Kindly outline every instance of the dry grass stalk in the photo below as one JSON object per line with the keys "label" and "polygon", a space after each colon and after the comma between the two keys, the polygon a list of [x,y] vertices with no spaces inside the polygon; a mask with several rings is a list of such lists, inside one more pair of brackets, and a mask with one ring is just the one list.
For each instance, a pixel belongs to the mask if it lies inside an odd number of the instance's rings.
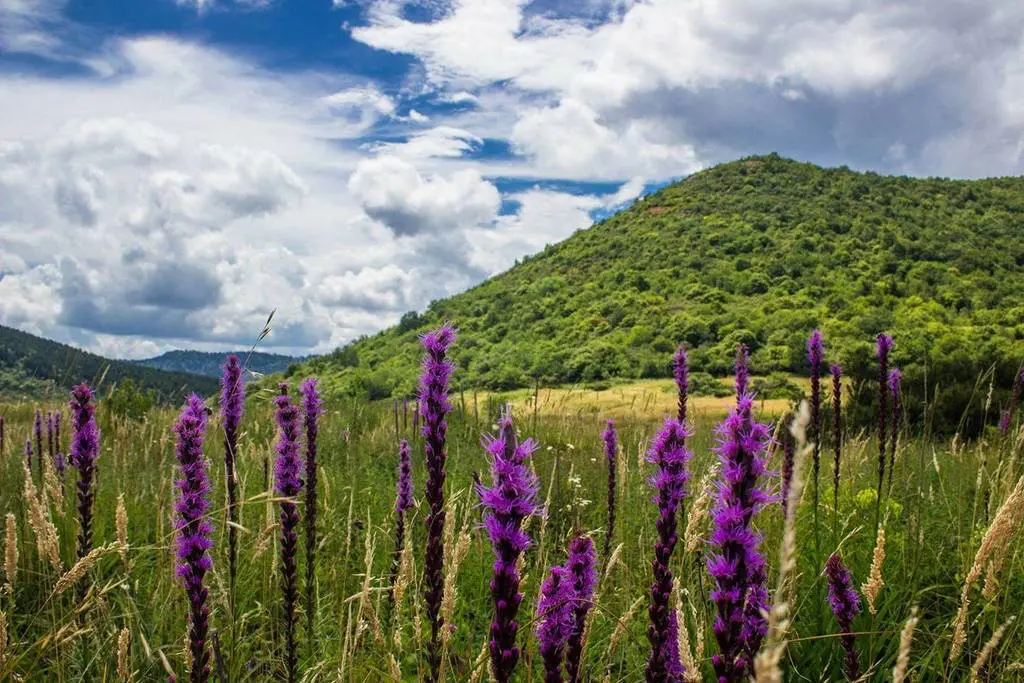
{"label": "dry grass stalk", "polygon": [[998,628],[984,646],[973,666],[971,672],[971,677],[972,683],[980,683],[983,678],[983,672],[987,670],[988,662],[1009,626],[1016,620],[1016,616],[1012,616]]}
{"label": "dry grass stalk", "polygon": [[611,554],[606,564],[602,582],[607,581],[612,571],[621,561],[621,554],[624,547],[624,543],[619,543]]}
{"label": "dry grass stalk", "polygon": [[951,649],[949,659],[951,664],[961,655],[966,638],[966,622],[970,604],[970,589],[980,577],[983,570],[994,556],[1001,548],[1008,545],[1024,516],[1024,475],[1018,481],[1012,492],[999,509],[980,545],[971,568],[963,584],[961,595],[961,604],[954,623]]}
{"label": "dry grass stalk", "polygon": [[716,462],[705,474],[700,483],[700,492],[691,509],[688,517],[684,535],[684,549],[687,554],[695,553],[704,540],[705,522],[708,518],[708,514],[713,495],[712,483],[718,472],[718,466]]}
{"label": "dry grass stalk", "polygon": [[128,662],[130,633],[127,627],[122,627],[118,640],[117,661],[117,673],[120,680],[126,683],[132,680],[132,677]]}
{"label": "dry grass stalk", "polygon": [[24,499],[27,509],[29,520],[29,524],[35,535],[37,551],[40,557],[46,559],[53,568],[59,571],[62,567],[60,559],[58,535],[47,508],[39,496],[32,480],[32,476],[26,464],[22,463],[25,477],[24,484]]}
{"label": "dry grass stalk", "polygon": [[795,442],[795,452],[790,489],[790,500],[794,502],[787,509],[780,552],[780,568],[774,603],[767,616],[768,628],[764,643],[754,662],[755,680],[761,683],[781,683],[783,679],[780,664],[787,644],[786,635],[791,624],[790,605],[793,601],[792,588],[792,577],[797,565],[796,554],[796,514],[803,488],[803,467],[814,445],[808,443],[806,432],[810,422],[810,411],[806,401],[801,403],[791,429]]}
{"label": "dry grass stalk", "polygon": [[[625,634],[629,624],[633,619],[643,603],[645,602],[646,597],[642,596],[636,600],[618,620],[610,640],[606,652],[612,654],[616,652],[621,641]],[[611,666],[611,660],[609,660],[608,665],[609,673]]]}
{"label": "dry grass stalk", "polygon": [[393,653],[389,653],[389,658],[388,662],[389,666],[389,672],[392,680],[398,683],[402,682],[402,677],[401,668],[398,661]]}
{"label": "dry grass stalk", "polygon": [[395,609],[399,610],[405,593],[414,576],[412,543],[405,543],[401,555],[399,573],[394,588]]}
{"label": "dry grass stalk", "polygon": [[704,635],[705,629],[703,617],[692,602],[690,602],[690,608],[692,621],[695,627],[695,631],[696,635],[694,656],[696,661],[702,661],[704,658],[704,646],[705,648]]}
{"label": "dry grass stalk", "polygon": [[44,468],[44,478],[43,483],[49,499],[54,501],[54,507],[58,514],[63,514],[64,508],[64,495],[62,487],[52,462],[49,458],[43,458]]}
{"label": "dry grass stalk", "polygon": [[885,529],[884,524],[879,526],[878,532],[868,579],[861,588],[868,604],[869,610],[872,615],[878,614],[876,602],[881,590],[885,584],[881,571],[885,556]]}
{"label": "dry grass stalk", "polygon": [[913,606],[911,612],[911,614],[901,632],[900,639],[900,644],[896,663],[893,669],[893,683],[903,683],[909,668],[910,653],[914,631],[919,621],[918,612],[918,606]]}
{"label": "dry grass stalk", "polygon": [[3,665],[6,655],[8,638],[6,618],[4,611],[0,608],[0,666]]}
{"label": "dry grass stalk", "polygon": [[128,537],[127,528],[128,522],[126,509],[123,494],[119,494],[115,520],[116,532],[120,555],[123,563],[127,565]]}
{"label": "dry grass stalk", "polygon": [[[471,536],[469,532],[469,520],[470,514],[466,514],[463,524],[457,538],[450,546],[446,542],[446,549],[450,547],[449,556],[445,563],[448,568],[444,578],[441,608],[441,612],[443,623],[441,634],[442,647],[445,654],[444,660],[450,647],[451,641],[456,629],[454,614],[457,597],[457,588],[456,583],[460,567],[468,552],[471,541]],[[457,509],[453,504],[451,517],[455,517]],[[445,669],[442,665],[441,679],[445,679]]]}
{"label": "dry grass stalk", "polygon": [[17,523],[13,513],[7,513],[6,518],[5,553],[5,560],[4,564],[5,578],[9,592],[12,592],[16,581],[18,558],[17,535]]}
{"label": "dry grass stalk", "polygon": [[485,639],[480,653],[474,662],[472,668],[469,683],[479,683],[483,674],[489,667],[489,641]]}
{"label": "dry grass stalk", "polygon": [[56,597],[78,582],[95,564],[101,556],[116,549],[116,545],[105,545],[93,549],[88,554],[77,561],[74,566],[60,577],[54,587],[51,594],[51,598]]}
{"label": "dry grass stalk", "polygon": [[684,668],[683,683],[700,683],[701,679],[699,668],[691,650],[689,633],[686,624],[686,619],[682,599],[682,592],[678,587],[675,593],[676,604],[675,608],[678,627],[677,638],[681,662]]}

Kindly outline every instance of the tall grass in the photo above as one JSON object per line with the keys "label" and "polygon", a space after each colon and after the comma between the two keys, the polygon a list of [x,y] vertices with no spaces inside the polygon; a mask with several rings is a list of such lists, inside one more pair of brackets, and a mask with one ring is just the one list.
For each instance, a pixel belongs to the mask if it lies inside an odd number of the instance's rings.
{"label": "tall grass", "polygon": [[[7,438],[0,456],[0,517],[5,519],[5,568],[0,590],[0,681],[17,676],[27,681],[166,680],[169,671],[183,681],[189,668],[186,595],[175,576],[174,410],[153,409],[139,422],[118,418],[100,400],[96,414],[101,435],[93,484],[92,545],[81,579],[85,591],[55,590],[76,576],[78,523],[74,486],[63,492],[27,479],[20,445],[33,436],[35,409],[58,409],[22,403],[1,406]],[[871,680],[892,680],[894,668],[904,680],[1019,680],[1024,653],[1018,618],[1024,605],[1020,550],[1024,432],[1012,425],[1003,436],[994,425],[976,441],[925,439],[909,434],[898,443],[892,492],[877,501],[877,438],[851,429],[843,443],[837,511],[831,496],[822,496],[822,511],[839,527],[819,538],[824,556],[839,550],[853,577],[870,581],[877,538],[872,523],[877,503],[885,523],[884,559],[873,609],[852,619],[861,665]],[[406,540],[396,576],[393,608],[388,607],[392,562],[396,436],[410,441],[415,490],[424,491],[423,438],[409,418],[395,422],[392,405],[327,401],[319,425],[318,599],[312,603],[318,638],[298,651],[297,669],[306,681],[419,680],[428,674],[423,653],[431,637],[423,600],[424,507],[406,509]],[[264,682],[284,667],[277,548],[279,497],[263,477],[276,441],[272,393],[251,393],[236,450],[238,557],[234,610],[229,609],[227,502],[223,468],[211,466],[212,569],[206,574],[210,628],[220,633],[210,678]],[[581,680],[639,681],[651,652],[644,605],[649,599],[658,512],[646,480],[655,472],[641,460],[666,415],[637,415],[617,419],[620,449],[615,478],[615,551],[599,558],[600,583],[584,629],[580,664]],[[536,542],[519,561],[523,599],[516,680],[543,681],[544,665],[534,632],[540,585],[579,531],[600,539],[607,521],[608,469],[600,417],[523,411],[518,430],[540,444],[531,459],[546,505],[523,526]],[[450,681],[487,680],[493,555],[472,490],[473,474],[490,466],[479,436],[495,428],[486,415],[456,402],[448,418],[444,506],[452,526],[449,560],[464,550],[451,580],[438,675]],[[769,585],[786,587],[786,649],[778,664],[786,680],[842,678],[844,651],[823,590],[822,561],[814,562],[810,495],[792,499],[794,548],[788,578],[781,585],[774,549],[783,546],[783,506],[766,506],[754,521],[769,557]],[[675,581],[674,610],[685,660],[694,662],[686,680],[712,680],[714,606],[704,565],[710,521],[705,513],[715,427],[722,417],[689,409],[692,482],[701,482],[686,500],[685,542],[669,561]],[[220,421],[212,418],[203,449],[212,464],[224,457]],[[905,628],[911,604],[920,606],[909,634]],[[304,568],[307,550],[297,545],[297,562]],[[781,468],[777,454],[768,470]]]}

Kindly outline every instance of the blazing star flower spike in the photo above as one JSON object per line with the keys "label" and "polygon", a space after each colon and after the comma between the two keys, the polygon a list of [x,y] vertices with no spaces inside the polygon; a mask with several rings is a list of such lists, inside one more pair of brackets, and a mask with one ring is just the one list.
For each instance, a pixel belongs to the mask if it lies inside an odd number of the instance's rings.
{"label": "blazing star flower spike", "polygon": [[597,580],[596,561],[596,554],[593,542],[589,536],[581,535],[570,540],[566,565],[573,577],[573,587],[575,594],[574,624],[572,633],[568,641],[566,652],[566,673],[570,683],[582,680],[580,667],[585,625],[588,613],[593,606],[593,596]]}
{"label": "blazing star flower spike", "polygon": [[772,499],[758,482],[766,474],[765,453],[769,437],[768,427],[752,418],[752,395],[745,394],[739,397],[737,406],[718,429],[716,451],[721,464],[721,480],[718,486],[718,496],[712,512],[713,528],[711,539],[712,552],[707,561],[707,570],[716,584],[710,595],[718,613],[713,629],[720,652],[712,658],[718,679],[730,682],[744,680],[750,673],[754,657],[767,630],[767,625],[762,615],[768,608],[766,563],[760,548],[760,536],[750,527],[754,514]]}
{"label": "blazing star flower spike", "polygon": [[227,516],[229,579],[232,588],[235,584],[237,560],[237,538],[238,510],[237,481],[235,466],[239,430],[244,409],[245,388],[241,365],[237,356],[233,354],[228,356],[224,365],[221,380],[220,409],[224,434],[224,449],[225,477],[228,500]]}
{"label": "blazing star flower spike", "polygon": [[73,429],[71,448],[71,463],[79,472],[79,479],[76,486],[80,526],[78,542],[78,556],[83,559],[92,549],[92,527],[93,505],[95,496],[94,479],[99,448],[99,432],[94,418],[95,404],[92,390],[85,384],[74,386],[69,404],[72,413]]}
{"label": "blazing star flower spike", "polygon": [[426,677],[429,683],[438,681],[441,661],[440,642],[441,617],[440,612],[443,589],[443,533],[445,517],[443,494],[445,475],[447,416],[452,408],[449,398],[449,384],[454,367],[448,355],[456,337],[455,329],[448,324],[421,337],[425,352],[419,387],[419,400],[427,473],[425,495],[429,508],[425,521],[427,529],[427,543],[424,560],[424,596],[431,635],[427,650],[428,669]]}
{"label": "blazing star flower spike", "polygon": [[829,602],[840,632],[842,645],[844,649],[844,671],[850,681],[857,681],[861,676],[859,660],[855,647],[855,639],[852,628],[852,622],[861,610],[859,596],[854,588],[851,574],[838,554],[833,554],[828,558],[825,568],[825,573],[828,584]]}
{"label": "blazing star flower spike", "polygon": [[542,584],[535,628],[545,672],[544,683],[562,683],[562,664],[564,649],[572,632],[574,621],[574,610],[575,594],[571,572],[564,567],[558,566],[552,568]]}
{"label": "blazing star flower spike", "polygon": [[488,487],[478,484],[476,489],[482,505],[489,512],[484,522],[494,553],[493,575],[490,585],[494,608],[490,631],[489,648],[494,678],[501,683],[510,680],[520,655],[520,648],[515,643],[518,630],[517,614],[522,599],[518,561],[531,544],[530,536],[522,528],[525,520],[537,511],[535,500],[539,487],[537,479],[526,461],[536,449],[536,444],[530,439],[518,443],[510,416],[501,418],[499,436],[486,438],[483,443],[491,464],[492,486]]}
{"label": "blazing star flower spike", "polygon": [[299,411],[287,393],[287,385],[280,384],[280,393],[274,400],[276,407],[276,419],[279,429],[275,467],[275,486],[277,494],[287,499],[280,502],[280,542],[281,562],[280,567],[283,604],[285,650],[284,654],[285,676],[288,683],[294,683],[298,678],[298,650],[296,628],[296,607],[298,598],[297,557],[298,533],[300,519],[296,500],[302,488],[300,448],[299,443]]}
{"label": "blazing star flower spike", "polygon": [[190,682],[205,683],[210,676],[210,657],[206,643],[208,631],[209,610],[207,605],[208,591],[204,584],[205,574],[213,567],[209,551],[212,545],[210,524],[207,520],[210,487],[203,450],[207,414],[202,399],[193,393],[187,400],[185,407],[175,425],[176,453],[182,476],[177,482],[179,492],[176,505],[177,557],[178,562],[176,572],[184,587],[189,604],[189,646],[191,657]]}

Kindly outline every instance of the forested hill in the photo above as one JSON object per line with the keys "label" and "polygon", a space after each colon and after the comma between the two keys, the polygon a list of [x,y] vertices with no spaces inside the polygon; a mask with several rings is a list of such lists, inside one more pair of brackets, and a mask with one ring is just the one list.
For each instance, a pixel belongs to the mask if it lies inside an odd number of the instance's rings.
{"label": "forested hill", "polygon": [[[168,351],[160,356],[141,360],[131,361],[137,364],[166,371],[181,372],[217,377],[221,376],[222,366],[228,353],[218,353],[183,350]],[[239,351],[235,353],[244,362],[247,369],[262,374],[269,374],[283,372],[292,364],[302,359],[284,355],[260,352]]]}
{"label": "forested hill", "polygon": [[219,388],[216,380],[196,375],[167,372],[137,365],[126,361],[111,360],[82,350],[0,325],[0,394],[17,397],[37,397],[61,392],[80,382],[87,382],[102,392],[116,384],[130,379],[136,389],[153,390],[158,398],[166,402],[177,401],[191,390],[207,395],[215,393]]}
{"label": "forested hill", "polygon": [[727,374],[738,341],[750,345],[754,372],[805,372],[805,337],[817,325],[826,335],[829,360],[841,360],[856,376],[869,377],[873,337],[883,329],[895,334],[895,358],[912,381],[925,373],[941,378],[940,390],[961,391],[994,362],[1004,385],[1024,354],[1024,179],[1006,178],[969,181],[899,177],[824,168],[771,155],[744,159],[705,170],[643,198],[627,209],[530,258],[465,293],[432,303],[423,314],[408,313],[398,326],[309,362],[301,371],[318,372],[332,390],[382,395],[413,392],[419,352],[416,335],[446,319],[459,327],[457,382],[464,386],[503,388],[542,383],[577,383],[616,377],[668,376],[670,355],[677,342],[689,343],[695,370]]}

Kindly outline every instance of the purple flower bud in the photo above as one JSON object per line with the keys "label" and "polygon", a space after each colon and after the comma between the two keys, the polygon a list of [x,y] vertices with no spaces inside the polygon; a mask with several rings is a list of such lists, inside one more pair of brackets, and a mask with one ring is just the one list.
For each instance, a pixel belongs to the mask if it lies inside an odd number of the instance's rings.
{"label": "purple flower bud", "polygon": [[852,631],[852,621],[861,611],[859,596],[852,586],[852,577],[838,554],[832,554],[826,562],[825,571],[828,584],[828,593],[830,605],[838,625],[845,654],[844,661],[844,671],[851,682],[860,679],[861,673],[859,661],[855,647],[855,637]]}
{"label": "purple flower bud", "polygon": [[1002,435],[1006,435],[1009,431],[1011,418],[1010,415],[1010,411],[1007,409],[1003,409],[1000,414],[1000,418],[998,428]]}
{"label": "purple flower bud", "polygon": [[517,563],[521,555],[531,544],[530,536],[522,529],[524,520],[536,512],[535,498],[538,490],[538,480],[525,462],[537,448],[532,438],[519,443],[516,438],[510,416],[501,418],[499,436],[484,439],[484,446],[489,456],[493,483],[491,487],[477,486],[482,505],[490,512],[484,522],[495,556],[492,579],[490,585],[494,606],[489,645],[493,675],[500,683],[510,680],[519,657],[520,649],[515,642],[518,627],[517,616],[522,597]]}
{"label": "purple flower bud", "polygon": [[808,359],[810,364],[811,395],[810,400],[811,422],[811,438],[813,442],[813,452],[812,456],[813,468],[813,488],[815,520],[817,519],[819,492],[820,453],[821,449],[821,374],[824,349],[822,333],[815,328],[807,342]]}
{"label": "purple flower bud", "polygon": [[175,425],[176,441],[176,453],[181,469],[182,478],[176,482],[179,492],[176,504],[177,559],[176,574],[183,584],[189,604],[189,644],[192,662],[190,680],[194,683],[203,683],[208,680],[210,672],[210,656],[206,646],[209,612],[207,605],[208,590],[204,585],[205,574],[213,567],[209,551],[212,545],[211,528],[206,516],[209,506],[210,485],[202,449],[206,426],[206,409],[199,395],[193,394],[188,397],[185,406]]}
{"label": "purple flower bud", "polygon": [[689,375],[688,354],[686,345],[684,344],[679,346],[673,359],[673,373],[674,379],[677,389],[677,418],[680,423],[686,425],[688,395]]}
{"label": "purple flower bud", "polygon": [[894,367],[889,371],[888,384],[891,402],[891,415],[889,464],[888,468],[889,488],[891,490],[894,473],[895,457],[902,415],[902,373],[899,369]]}
{"label": "purple flower bud", "polygon": [[880,519],[881,502],[886,466],[886,453],[887,427],[889,420],[889,375],[888,368],[889,354],[893,347],[893,340],[891,336],[883,333],[878,335],[876,342],[876,356],[879,362],[878,385],[878,443],[879,449],[878,472],[878,480],[876,496],[875,527],[877,529]]}
{"label": "purple flower bud", "polygon": [[608,558],[614,533],[616,505],[616,476],[618,445],[616,432],[613,420],[609,419],[605,430],[602,434],[605,456],[608,468],[607,477],[607,521],[603,557]]}
{"label": "purple flower bud", "polygon": [[720,653],[713,657],[713,664],[719,679],[731,682],[745,679],[752,670],[752,661],[768,628],[762,613],[768,609],[766,562],[759,548],[761,538],[751,527],[752,518],[758,510],[773,499],[759,485],[758,479],[766,473],[765,453],[769,435],[767,426],[755,421],[752,416],[753,395],[743,394],[738,397],[737,405],[717,430],[718,445],[715,449],[721,464],[721,480],[718,486],[718,496],[712,512],[713,530],[710,542],[715,550],[707,562],[708,571],[717,586],[710,594],[718,613],[713,629]]}
{"label": "purple flower bud", "polygon": [[79,470],[79,479],[77,483],[77,493],[80,528],[78,543],[78,557],[85,557],[92,549],[92,514],[95,495],[93,484],[99,445],[99,434],[94,415],[93,391],[85,384],[74,386],[69,404],[73,418],[73,432],[71,448],[71,464]]}
{"label": "purple flower bud", "polygon": [[571,573],[564,567],[556,566],[551,568],[550,573],[543,582],[537,612],[536,634],[545,671],[544,683],[562,683],[561,669],[564,649],[572,632],[575,621],[574,616],[575,595]]}
{"label": "purple flower bud", "polygon": [[395,512],[400,513],[411,508],[414,504],[414,494],[411,467],[410,447],[407,440],[402,439],[399,444],[399,456],[398,475],[396,489],[396,495]]}
{"label": "purple flower bud", "polygon": [[569,682],[574,683],[580,680],[580,664],[583,647],[583,636],[587,615],[593,605],[593,596],[597,578],[595,549],[591,537],[583,535],[573,538],[569,545],[566,567],[572,575],[575,598],[575,607],[574,611],[575,621],[572,633],[568,641],[566,653],[566,672]]}
{"label": "purple flower bud", "polygon": [[411,508],[414,504],[410,449],[408,442],[403,438],[399,444],[399,458],[395,508],[396,515],[395,548],[393,556],[389,594],[389,601],[394,599],[393,589],[397,580],[404,548],[405,530],[405,511]]}
{"label": "purple flower bud", "polygon": [[295,500],[301,492],[302,486],[299,438],[299,412],[287,392],[287,385],[282,383],[280,387],[280,394],[274,399],[279,433],[274,473],[276,493],[288,499],[280,501],[280,528],[281,576],[283,603],[283,628],[285,639],[285,676],[288,683],[294,683],[298,677],[298,653],[295,615],[298,596],[297,577],[297,546],[300,518]]}
{"label": "purple flower bud", "polygon": [[427,652],[428,668],[426,678],[429,683],[438,681],[441,659],[439,636],[442,624],[440,609],[443,590],[443,534],[445,515],[443,495],[445,476],[447,417],[452,408],[449,399],[449,383],[454,367],[448,356],[451,346],[455,343],[456,330],[448,324],[423,336],[422,343],[425,351],[419,388],[419,403],[422,416],[427,475],[425,494],[429,507],[425,522],[427,529],[427,543],[424,560],[424,595],[431,634]]}
{"label": "purple flower bud", "polygon": [[33,431],[34,431],[37,462],[40,480],[42,480],[43,474],[43,456],[42,419],[42,414],[39,408],[35,408],[35,413]]}
{"label": "purple flower bud", "polygon": [[229,582],[233,592],[237,570],[237,537],[238,511],[237,478],[235,470],[235,458],[237,451],[238,433],[244,408],[245,388],[241,365],[237,356],[233,354],[228,356],[224,365],[221,380],[220,408],[224,433],[224,449],[225,477],[228,500],[228,542]]}
{"label": "purple flower bud", "polygon": [[838,524],[838,501],[840,478],[840,470],[842,435],[842,404],[841,391],[842,367],[837,364],[831,364],[830,369],[832,380],[832,413],[833,423],[832,428],[834,464],[833,475],[834,511],[836,518],[836,524]]}
{"label": "purple flower bud", "polygon": [[670,560],[677,542],[677,512],[684,496],[689,476],[688,465],[691,454],[684,444],[688,435],[687,428],[676,419],[667,419],[652,443],[647,460],[659,468],[651,481],[657,492],[654,501],[658,504],[657,535],[653,565],[654,578],[651,589],[651,599],[648,610],[651,623],[648,630],[651,652],[647,662],[645,674],[648,681],[664,681],[677,664],[670,661],[671,618],[672,608],[670,603],[674,580],[670,565]]}
{"label": "purple flower bud", "polygon": [[311,377],[304,380],[300,387],[304,417],[306,446],[305,469],[305,492],[306,572],[305,577],[307,624],[307,637],[313,639],[315,631],[315,598],[314,594],[317,540],[316,526],[317,514],[317,455],[318,421],[322,411],[322,403],[319,392],[317,379]]}
{"label": "purple flower bud", "polygon": [[737,400],[742,396],[747,394],[749,390],[749,352],[748,347],[744,344],[740,344],[737,349],[734,366],[735,368],[735,385]]}

